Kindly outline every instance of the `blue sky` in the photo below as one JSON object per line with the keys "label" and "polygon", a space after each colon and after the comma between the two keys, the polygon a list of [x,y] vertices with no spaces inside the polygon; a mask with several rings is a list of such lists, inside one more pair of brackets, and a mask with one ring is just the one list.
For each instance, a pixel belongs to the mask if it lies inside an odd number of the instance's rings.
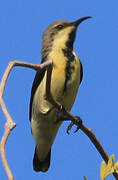
{"label": "blue sky", "polygon": [[[72,110],[73,114],[81,116],[85,125],[92,129],[109,155],[114,153],[117,161],[118,159],[118,147],[117,143],[118,131],[118,1],[102,0],[84,0],[86,1],[78,0],[62,0],[56,1],[52,0],[48,1],[28,0],[1,0],[0,3],[0,79],[7,65],[10,60],[17,60],[26,61],[32,63],[40,63],[41,57],[41,53],[40,55],[42,33],[49,24],[56,20],[65,20],[74,21],[83,16],[92,16],[93,18],[84,22],[79,26],[74,48],[77,54],[82,61],[84,73],[83,79],[76,101]],[[28,117],[29,113],[29,109],[30,91],[35,73],[33,70],[17,67],[12,72],[8,80],[5,92],[4,99],[13,119],[17,123],[17,127],[12,132],[6,146],[6,153],[9,164],[16,180],[24,179],[43,180],[61,179],[66,180],[82,180],[84,175],[89,180],[94,179],[99,180],[100,164],[102,160],[100,156],[88,138],[80,130],[77,134],[73,134],[74,128],[69,136],[66,133],[66,129],[69,123],[63,123],[60,129],[52,149],[51,167],[47,173],[34,173],[32,166],[32,160],[34,152],[34,142],[31,135],[30,129],[30,125]],[[0,139],[2,136],[4,128],[5,119],[1,110],[0,111]],[[7,178],[0,159],[0,177],[2,180],[6,180]],[[108,179],[114,179],[111,175]]]}

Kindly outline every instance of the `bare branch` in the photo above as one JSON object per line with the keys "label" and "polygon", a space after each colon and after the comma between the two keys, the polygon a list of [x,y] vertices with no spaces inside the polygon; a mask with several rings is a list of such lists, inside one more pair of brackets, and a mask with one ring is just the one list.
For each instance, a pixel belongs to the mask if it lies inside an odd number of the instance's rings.
{"label": "bare branch", "polygon": [[33,64],[25,62],[15,61],[10,61],[2,78],[0,86],[0,97],[2,97],[4,92],[5,87],[8,77],[10,73],[13,68],[13,67],[18,66],[30,68],[38,71],[39,70],[43,69],[49,66],[52,62],[53,61],[48,61],[44,63],[40,64]]}
{"label": "bare branch", "polygon": [[8,124],[10,123],[8,122],[6,122],[5,127],[5,131],[1,141],[0,149],[1,153],[1,156],[4,167],[5,170],[9,180],[14,180],[12,173],[9,167],[8,163],[6,159],[5,149],[5,145],[7,141],[9,135],[11,131],[15,126],[15,123]]}
{"label": "bare branch", "polygon": [[[108,163],[109,157],[100,143],[95,135],[92,131],[92,130],[87,128],[86,126],[82,125],[80,129],[87,135],[94,145],[102,157],[106,163]],[[113,173],[113,174],[116,179],[117,180],[118,180],[118,173]]]}
{"label": "bare branch", "polygon": [[4,135],[3,135],[0,145],[0,149],[1,157],[3,164],[4,167],[9,180],[13,180],[14,179],[11,171],[9,167],[8,163],[6,159],[5,149],[5,145],[7,141],[9,135],[13,128],[15,128],[16,124],[12,119],[9,113],[8,112],[4,102],[3,97],[4,92],[6,83],[9,75],[14,66],[20,66],[35,69],[33,70],[38,70],[38,71],[42,69],[47,68],[51,63],[52,65],[52,61],[48,61],[44,63],[39,65],[40,64],[33,64],[24,62],[16,61],[12,61],[10,62],[9,62],[8,66],[2,78],[0,86],[0,105],[5,116],[6,120]]}

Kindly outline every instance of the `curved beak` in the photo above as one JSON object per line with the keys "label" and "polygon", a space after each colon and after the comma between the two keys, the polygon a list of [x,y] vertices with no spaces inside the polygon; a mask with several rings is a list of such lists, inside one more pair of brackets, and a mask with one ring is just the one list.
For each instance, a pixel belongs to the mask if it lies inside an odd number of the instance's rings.
{"label": "curved beak", "polygon": [[92,18],[91,16],[87,16],[82,18],[81,18],[74,22],[73,21],[73,25],[77,26],[76,27],[82,22],[87,19]]}

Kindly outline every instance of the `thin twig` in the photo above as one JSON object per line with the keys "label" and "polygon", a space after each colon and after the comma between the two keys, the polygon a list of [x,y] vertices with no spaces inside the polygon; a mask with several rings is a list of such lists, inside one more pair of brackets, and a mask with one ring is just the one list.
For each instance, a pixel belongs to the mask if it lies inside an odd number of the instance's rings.
{"label": "thin twig", "polygon": [[47,67],[51,64],[52,64],[52,61],[48,61],[44,63],[39,65],[40,64],[33,64],[24,62],[16,61],[12,61],[10,62],[9,62],[8,66],[2,78],[0,86],[0,105],[5,116],[6,120],[4,135],[3,135],[0,145],[0,150],[2,162],[4,167],[9,180],[13,180],[14,179],[12,173],[10,169],[6,158],[5,149],[5,145],[7,141],[9,135],[13,128],[15,128],[16,124],[12,119],[10,115],[7,110],[6,106],[4,102],[3,97],[4,92],[6,83],[9,75],[14,66],[20,66],[30,68],[35,70],[39,70],[38,71]]}
{"label": "thin twig", "polygon": [[[8,163],[6,159],[5,149],[5,145],[7,141],[8,137],[10,133],[13,128],[13,124],[10,124],[7,122],[6,121],[4,134],[2,138],[0,147],[1,155],[2,160],[3,164],[5,170],[9,180],[14,180],[14,178],[10,169]],[[15,128],[15,124],[14,122],[14,126]]]}
{"label": "thin twig", "polygon": [[25,62],[17,61],[10,61],[2,78],[0,86],[0,97],[2,97],[4,92],[5,87],[8,77],[10,73],[13,68],[13,67],[18,66],[30,68],[38,71],[39,70],[43,69],[50,65],[52,62],[53,61],[48,61],[44,63],[40,64],[33,64]]}
{"label": "thin twig", "polygon": [[[108,163],[109,157],[102,146],[97,138],[91,129],[88,129],[86,126],[82,125],[80,129],[87,135],[94,145],[102,157],[106,163]],[[116,179],[117,180],[118,180],[118,173],[113,173],[113,175]]]}

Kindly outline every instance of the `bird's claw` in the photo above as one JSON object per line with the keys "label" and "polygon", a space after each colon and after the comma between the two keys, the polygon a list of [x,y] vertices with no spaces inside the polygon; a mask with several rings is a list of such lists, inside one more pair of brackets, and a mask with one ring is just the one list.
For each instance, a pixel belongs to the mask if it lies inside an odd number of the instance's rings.
{"label": "bird's claw", "polygon": [[75,131],[73,132],[76,133],[80,128],[81,127],[77,126]]}
{"label": "bird's claw", "polygon": [[74,124],[74,122],[72,121],[67,128],[66,132],[68,133],[66,134],[70,134],[70,132],[69,132]]}
{"label": "bird's claw", "polygon": [[77,127],[75,131],[73,132],[75,133],[80,129],[82,124],[82,120],[80,119],[81,118],[76,116],[76,120],[71,122],[67,128],[66,132],[67,132],[68,135],[69,133],[69,132],[74,124],[78,126]]}

